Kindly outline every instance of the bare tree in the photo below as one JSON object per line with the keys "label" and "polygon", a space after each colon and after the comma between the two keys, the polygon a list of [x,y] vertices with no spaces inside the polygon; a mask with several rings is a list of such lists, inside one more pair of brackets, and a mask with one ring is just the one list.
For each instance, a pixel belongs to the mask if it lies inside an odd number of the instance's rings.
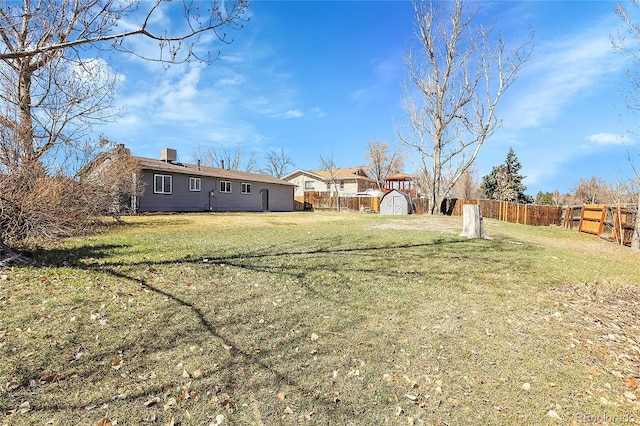
{"label": "bare tree", "polygon": [[[223,41],[228,41],[224,29],[238,27],[247,6],[246,0],[237,0],[221,3],[214,1],[206,8],[195,2],[185,2],[183,15],[186,22],[177,33],[153,25],[156,15],[168,12],[168,3],[160,0],[149,2],[110,0],[25,0],[21,2],[3,1],[0,5],[0,70],[2,89],[0,122],[8,136],[2,139],[3,166],[10,169],[42,163],[46,154],[51,153],[60,144],[70,144],[82,138],[86,126],[114,115],[109,107],[115,81],[102,60],[87,57],[86,50],[91,47],[129,52],[148,59],[171,63],[178,63],[193,59],[210,60],[195,49],[196,43],[204,32],[213,32]],[[136,52],[132,44],[135,38],[143,38],[155,41],[159,46],[158,54],[153,58]]]}
{"label": "bare tree", "polygon": [[111,148],[107,151],[102,152],[92,161],[79,171],[80,182],[93,194],[92,201],[95,214],[111,216],[119,220],[122,213],[136,212],[138,198],[144,194],[144,186],[141,177],[142,171],[136,160],[131,156],[130,151],[121,144],[117,144],[102,138],[101,146]]}
{"label": "bare tree", "polygon": [[261,169],[262,173],[279,178],[281,178],[287,174],[289,170],[289,167],[293,167],[295,165],[293,161],[285,152],[282,147],[279,151],[275,150],[271,150],[266,156],[266,163],[265,167]]}
{"label": "bare tree", "polygon": [[336,207],[337,211],[340,211],[340,201],[338,185],[337,172],[337,166],[336,166],[333,153],[329,156],[320,155],[320,159],[321,169],[326,171],[329,175],[329,180],[328,184],[329,190],[329,196],[332,197],[332,195],[335,191],[336,197]]}
{"label": "bare tree", "polygon": [[633,177],[634,178],[630,179],[631,183],[631,187],[635,190],[637,199],[635,215],[635,219],[634,228],[631,239],[631,248],[636,251],[640,250],[640,183],[640,171],[636,167],[630,153],[627,151],[627,159],[631,165],[633,173]]}
{"label": "bare tree", "polygon": [[[627,71],[630,88],[626,88],[621,91],[627,107],[631,111],[637,115],[640,115],[640,51],[637,46],[640,39],[640,25],[632,19],[632,14],[627,8],[627,6],[633,7],[637,11],[640,7],[640,0],[631,0],[625,4],[619,3],[616,7],[616,13],[623,22],[623,31],[618,33],[617,36],[611,36],[611,41],[613,45],[614,49],[630,57],[633,62],[633,67]],[[638,191],[637,196],[637,203],[635,225],[631,241],[631,247],[635,250],[640,250],[640,190],[637,189],[640,185],[640,173],[635,166],[630,154],[628,152],[627,157],[633,171],[633,175],[630,179],[634,188]],[[637,134],[637,129],[633,129],[632,132]],[[629,42],[627,36],[631,39]]]}
{"label": "bare tree", "polygon": [[383,187],[385,179],[394,174],[403,171],[405,154],[399,147],[390,152],[388,142],[376,140],[372,142],[367,142],[367,151],[364,159],[370,163],[366,166],[370,173],[370,177],[376,180],[379,190]]}
{"label": "bare tree", "polygon": [[468,200],[480,198],[481,191],[480,188],[480,184],[477,177],[477,172],[472,166],[464,172],[452,188],[451,191],[451,197]]}
{"label": "bare tree", "polygon": [[573,191],[572,190],[576,204],[600,204],[611,203],[614,201],[616,192],[612,186],[602,179],[595,175],[593,175],[589,180],[583,179],[579,179]]}
{"label": "bare tree", "polygon": [[430,205],[429,210],[431,214],[437,213],[443,200],[463,174],[474,162],[481,147],[497,130],[501,124],[495,113],[498,102],[515,81],[522,67],[529,59],[533,44],[533,34],[525,42],[508,51],[500,34],[473,24],[477,10],[469,10],[465,0],[443,1],[425,1],[415,0],[413,4],[418,44],[418,49],[410,49],[405,56],[409,76],[404,88],[405,92],[403,103],[409,119],[409,129],[398,133],[401,141],[415,153],[419,162],[419,169],[427,173]]}
{"label": "bare tree", "polygon": [[[76,152],[85,139],[92,124],[114,118],[116,112],[110,107],[116,80],[106,63],[94,55],[103,51],[122,51],[150,60],[171,64],[195,60],[209,61],[217,59],[197,49],[197,44],[205,34],[212,34],[222,42],[230,43],[225,31],[241,27],[248,4],[248,0],[212,1],[207,4],[185,0],[180,6],[160,0],[149,1],[127,0],[24,0],[19,2],[0,0],[0,172],[3,176],[1,189],[24,199],[31,197],[42,187],[54,187],[73,192],[71,185],[57,185],[41,181],[60,169],[60,155]],[[152,41],[157,47],[156,54],[144,53],[133,46],[140,40]],[[167,28],[159,26],[165,21],[157,18],[173,14],[183,20]],[[0,229],[0,249],[6,228]]]}
{"label": "bare tree", "polygon": [[251,152],[248,156],[245,155],[239,144],[233,149],[226,147],[216,149],[215,147],[208,150],[205,156],[205,162],[211,166],[231,170],[241,170],[249,172],[258,171],[257,160],[257,156],[255,152]]}

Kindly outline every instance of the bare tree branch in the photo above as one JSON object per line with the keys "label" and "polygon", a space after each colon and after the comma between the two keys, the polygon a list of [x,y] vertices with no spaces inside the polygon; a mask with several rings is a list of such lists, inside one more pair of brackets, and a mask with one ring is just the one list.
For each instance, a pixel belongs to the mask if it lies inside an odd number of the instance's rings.
{"label": "bare tree branch", "polygon": [[335,162],[333,152],[331,155],[327,156],[320,155],[320,159],[321,169],[327,171],[329,175],[329,180],[328,185],[330,189],[330,197],[335,190],[336,198],[336,210],[340,212],[340,202],[338,185],[337,176],[337,167]]}
{"label": "bare tree branch", "polygon": [[266,155],[266,163],[265,167],[260,170],[265,174],[279,178],[281,178],[287,174],[289,170],[289,168],[295,165],[292,159],[285,153],[284,149],[281,148],[280,151],[272,150]]}
{"label": "bare tree branch", "polygon": [[[169,2],[161,0],[0,0],[0,193],[4,198],[0,200],[0,250],[6,239],[18,235],[58,236],[79,228],[71,226],[74,217],[82,216],[77,207],[97,204],[109,198],[90,198],[91,192],[70,177],[74,173],[59,173],[71,158],[82,152],[101,152],[84,149],[92,125],[114,119],[117,112],[112,106],[112,98],[116,88],[117,78],[106,63],[92,54],[95,50],[128,52],[142,58],[175,65],[192,60],[211,61],[209,53],[198,48],[206,37],[225,43],[233,41],[226,32],[240,29],[247,19],[248,0],[222,0]],[[157,45],[151,54],[134,47],[138,41],[149,41]],[[104,205],[97,205],[92,212],[102,214]],[[48,201],[52,208],[43,208],[32,200],[36,200],[46,206]],[[39,233],[31,232],[36,223]],[[64,226],[60,225],[62,219],[69,220]],[[58,222],[51,213],[60,216]]]}
{"label": "bare tree branch", "polygon": [[[630,6],[637,12],[640,8],[640,0],[629,0],[629,2],[624,4],[620,3],[616,6],[616,13],[623,22],[623,27],[624,31],[610,37],[614,49],[630,57],[633,62],[633,68],[627,71],[627,75],[631,86],[631,90],[623,90],[622,95],[628,109],[638,115],[640,115],[640,79],[637,77],[640,69],[640,51],[637,47],[640,40],[640,24],[634,21],[628,8]],[[638,191],[638,199],[637,204],[635,226],[631,241],[631,247],[635,250],[640,250],[640,191]],[[633,186],[637,188],[640,183],[640,175],[629,152],[627,152],[627,159],[632,169],[634,176],[630,179]],[[631,42],[627,41],[627,35],[631,37]],[[637,129],[633,129],[632,132],[637,134]]]}
{"label": "bare tree branch", "polygon": [[217,149],[214,147],[208,150],[205,156],[206,163],[213,167],[223,168],[230,170],[243,170],[249,172],[257,171],[257,156],[255,152],[251,152],[247,157],[243,152],[239,143],[233,150],[228,147],[219,148]]}
{"label": "bare tree branch", "polygon": [[516,80],[521,68],[528,60],[532,51],[533,35],[513,50],[507,52],[503,38],[492,29],[488,30],[473,24],[478,9],[470,10],[465,0],[455,0],[451,2],[415,0],[413,4],[418,47],[408,51],[405,57],[408,72],[403,102],[408,118],[408,129],[399,132],[399,138],[406,146],[418,154],[419,166],[429,189],[430,213],[438,213],[441,202],[475,160],[484,142],[493,135],[500,126],[500,121],[495,115],[496,108],[502,96]]}
{"label": "bare tree branch", "polygon": [[396,173],[401,172],[404,166],[404,159],[406,154],[398,148],[390,152],[388,143],[377,140],[371,142],[367,142],[367,150],[365,154],[365,160],[369,161],[367,168],[371,177],[376,180],[378,189],[382,188],[386,178]]}

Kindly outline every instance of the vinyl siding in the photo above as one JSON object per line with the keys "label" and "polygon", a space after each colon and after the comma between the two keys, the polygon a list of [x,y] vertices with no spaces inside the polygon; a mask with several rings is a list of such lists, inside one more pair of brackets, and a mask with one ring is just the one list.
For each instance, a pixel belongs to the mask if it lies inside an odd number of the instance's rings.
{"label": "vinyl siding", "polygon": [[[293,211],[293,186],[233,179],[191,175],[161,171],[144,170],[141,178],[145,185],[145,192],[139,200],[138,212],[161,212],[166,211],[179,212],[218,211],[250,211],[257,212],[262,211],[262,190],[269,190],[269,210],[286,212]],[[154,194],[154,174],[172,175],[172,194]],[[189,191],[189,177],[201,177],[201,191]],[[231,193],[220,192],[220,180],[231,181]],[[241,192],[242,182],[251,184],[251,191],[248,195]]]}

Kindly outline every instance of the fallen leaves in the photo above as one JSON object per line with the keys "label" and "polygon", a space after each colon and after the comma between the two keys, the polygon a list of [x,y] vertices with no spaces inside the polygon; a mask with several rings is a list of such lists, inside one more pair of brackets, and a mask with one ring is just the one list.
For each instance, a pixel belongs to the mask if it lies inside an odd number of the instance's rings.
{"label": "fallen leaves", "polygon": [[20,387],[20,383],[18,379],[15,378],[11,378],[7,383],[6,381],[5,387],[6,391],[11,391],[16,389]]}
{"label": "fallen leaves", "polygon": [[219,426],[223,424],[225,418],[224,415],[220,414],[215,416],[214,422],[210,423],[209,426]]}
{"label": "fallen leaves", "polygon": [[611,407],[621,401],[636,403],[638,397],[632,390],[637,388],[637,372],[640,368],[640,341],[637,336],[640,325],[640,309],[638,288],[608,287],[598,284],[584,284],[555,289],[556,296],[560,296],[567,311],[575,314],[575,321],[567,314],[564,323],[570,330],[568,334],[572,336],[569,346],[569,350],[582,350],[599,360],[588,374],[592,378],[607,372],[620,380],[627,387],[627,391],[622,391],[615,397],[599,396],[600,404]]}
{"label": "fallen leaves", "polygon": [[24,401],[18,408],[18,412],[21,414],[24,414],[30,411],[31,409],[30,403],[28,401]]}
{"label": "fallen leaves", "polygon": [[555,420],[561,420],[561,416],[555,411],[554,410],[550,410],[547,412],[547,416],[552,419]]}
{"label": "fallen leaves", "polygon": [[143,405],[146,407],[150,407],[155,405],[161,402],[161,400],[159,397],[155,396],[147,400]]}
{"label": "fallen leaves", "polygon": [[25,414],[32,410],[29,401],[23,401],[17,408],[10,410],[6,413],[8,417],[9,416],[12,416],[16,414]]}
{"label": "fallen leaves", "polygon": [[123,361],[122,358],[117,357],[112,360],[112,363],[111,368],[115,370],[119,370],[123,365]]}

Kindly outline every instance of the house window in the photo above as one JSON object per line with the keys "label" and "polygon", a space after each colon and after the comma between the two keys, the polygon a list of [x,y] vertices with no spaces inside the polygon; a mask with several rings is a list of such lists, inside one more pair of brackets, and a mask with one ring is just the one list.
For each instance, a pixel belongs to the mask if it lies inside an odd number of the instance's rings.
{"label": "house window", "polygon": [[340,182],[340,189],[344,189],[345,183],[344,179],[343,181],[342,179]]}
{"label": "house window", "polygon": [[251,194],[251,184],[249,183],[242,183],[241,186],[241,193],[244,194]]}
{"label": "house window", "polygon": [[165,194],[172,194],[172,175],[166,175],[154,174],[154,193]]}
{"label": "house window", "polygon": [[329,181],[326,185],[327,192],[328,191],[332,190],[331,189],[331,184]]}
{"label": "house window", "polygon": [[232,186],[230,181],[220,181],[220,192],[225,193],[231,193],[232,191]]}
{"label": "house window", "polygon": [[201,178],[193,177],[192,176],[189,180],[189,190],[192,191],[201,191]]}
{"label": "house window", "polygon": [[305,181],[304,188],[307,191],[313,191],[314,189],[314,181]]}

